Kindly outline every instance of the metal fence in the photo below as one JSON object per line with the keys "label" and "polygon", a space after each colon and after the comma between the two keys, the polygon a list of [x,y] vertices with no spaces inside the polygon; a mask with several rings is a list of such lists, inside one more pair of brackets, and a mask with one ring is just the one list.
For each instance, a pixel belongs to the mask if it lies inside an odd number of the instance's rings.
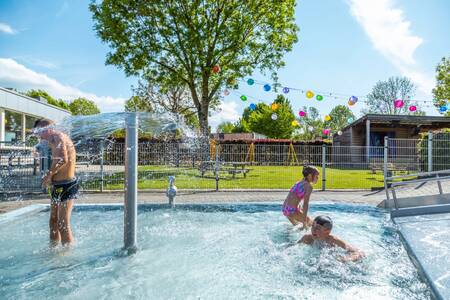
{"label": "metal fence", "polygon": [[[385,147],[314,145],[233,143],[211,144],[205,147],[195,143],[165,142],[144,142],[139,144],[139,154],[138,185],[140,189],[167,189],[167,176],[174,175],[176,179],[175,184],[180,189],[203,190],[248,189],[286,189],[302,177],[301,173],[303,165],[312,165],[317,167],[321,173],[316,189],[371,189],[384,187],[384,173],[389,176],[435,170],[450,169],[450,134],[431,136],[426,140],[408,139],[385,139]],[[83,189],[99,191],[110,190],[124,190],[124,143],[102,142],[96,141],[77,146],[77,159],[76,172],[81,181]],[[40,179],[49,162],[49,157],[33,155],[33,148],[22,145],[1,145],[0,150],[0,190],[1,194],[24,192],[41,192]]]}

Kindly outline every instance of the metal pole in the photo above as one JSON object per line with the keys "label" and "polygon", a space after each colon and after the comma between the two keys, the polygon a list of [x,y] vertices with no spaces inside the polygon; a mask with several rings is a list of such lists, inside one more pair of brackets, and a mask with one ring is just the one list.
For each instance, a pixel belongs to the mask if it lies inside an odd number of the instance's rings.
{"label": "metal pole", "polygon": [[100,191],[103,192],[104,188],[104,140],[102,140],[100,144],[100,174],[101,178],[100,187]]}
{"label": "metal pole", "polygon": [[325,191],[326,187],[326,145],[324,144],[322,144],[322,191]]}
{"label": "metal pole", "polygon": [[366,124],[366,157],[367,161],[365,162],[369,163],[370,159],[370,121],[367,117]]}
{"label": "metal pole", "polygon": [[384,184],[386,195],[386,207],[388,207],[388,203],[390,200],[389,191],[387,182],[388,172],[387,168],[388,166],[388,143],[389,141],[387,136],[385,136],[384,139],[384,163],[383,167],[384,175]]}
{"label": "metal pole", "polygon": [[219,145],[217,144],[215,148],[215,170],[216,188],[216,192],[220,191],[219,190],[219,176],[218,172],[219,168],[219,160],[218,149]]}
{"label": "metal pole", "polygon": [[432,172],[433,168],[432,147],[433,149],[432,143],[433,145],[433,135],[431,131],[429,131],[428,136],[428,172]]}
{"label": "metal pole", "polygon": [[124,214],[124,248],[130,255],[137,251],[136,241],[137,243],[137,182],[138,160],[138,122],[136,113],[128,113],[126,119],[126,134],[125,157],[125,191]]}

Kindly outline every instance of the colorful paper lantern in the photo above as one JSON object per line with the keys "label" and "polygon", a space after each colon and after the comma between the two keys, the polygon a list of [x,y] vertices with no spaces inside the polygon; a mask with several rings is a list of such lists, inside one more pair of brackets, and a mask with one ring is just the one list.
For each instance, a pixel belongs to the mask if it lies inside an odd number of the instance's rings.
{"label": "colorful paper lantern", "polygon": [[219,65],[217,64],[218,65],[214,65],[212,68],[212,72],[215,73],[219,73],[221,69]]}
{"label": "colorful paper lantern", "polygon": [[330,121],[331,120],[331,116],[330,115],[326,115],[325,117],[325,121]]}
{"label": "colorful paper lantern", "polygon": [[288,87],[284,87],[282,91],[284,91],[282,92],[286,94],[290,92],[288,91],[290,91]]}
{"label": "colorful paper lantern", "polygon": [[316,100],[321,101],[323,100],[323,96],[321,95],[317,95],[316,98]]}
{"label": "colorful paper lantern", "polygon": [[291,124],[293,127],[298,126],[298,122],[295,120],[294,119],[291,123]]}
{"label": "colorful paper lantern", "polygon": [[444,106],[441,106],[439,110],[440,110],[441,113],[443,113],[447,111],[447,106],[443,105]]}
{"label": "colorful paper lantern", "polygon": [[308,131],[312,132],[313,130],[314,132],[314,127],[310,126],[308,127]]}
{"label": "colorful paper lantern", "polygon": [[413,112],[417,110],[417,107],[413,105],[412,105],[410,106],[409,107],[409,111]]}
{"label": "colorful paper lantern", "polygon": [[268,91],[267,92],[271,90],[271,86],[269,84],[265,84],[263,88],[264,88],[264,91]]}
{"label": "colorful paper lantern", "polygon": [[277,120],[278,118],[277,114],[275,113],[274,112],[271,116],[272,121],[273,120]]}
{"label": "colorful paper lantern", "polygon": [[306,116],[306,112],[304,111],[299,111],[299,116],[301,117],[305,117]]}
{"label": "colorful paper lantern", "polygon": [[355,96],[351,96],[349,99],[349,103],[350,101],[354,104],[356,104],[358,101],[358,97]]}
{"label": "colorful paper lantern", "polygon": [[398,109],[403,107],[404,105],[404,101],[400,99],[398,99],[394,101],[394,107]]}
{"label": "colorful paper lantern", "polygon": [[256,108],[257,107],[256,104],[252,103],[249,105],[249,109],[252,111],[254,111]]}
{"label": "colorful paper lantern", "polygon": [[254,84],[254,80],[250,78],[250,79],[247,80],[247,84],[249,85],[253,85]]}
{"label": "colorful paper lantern", "polygon": [[243,101],[247,101],[247,97],[245,95],[241,95],[240,99]]}
{"label": "colorful paper lantern", "polygon": [[323,132],[324,135],[329,135],[331,131],[330,129],[324,129]]}
{"label": "colorful paper lantern", "polygon": [[351,123],[355,120],[351,117],[349,117],[347,120],[348,123]]}
{"label": "colorful paper lantern", "polygon": [[271,109],[274,111],[278,109],[279,105],[277,103],[273,103],[271,106]]}
{"label": "colorful paper lantern", "polygon": [[230,94],[229,90],[225,89],[223,92],[224,95],[227,96]]}
{"label": "colorful paper lantern", "polygon": [[355,105],[355,103],[349,100],[348,103],[349,106],[351,106]]}
{"label": "colorful paper lantern", "polygon": [[337,134],[340,136],[343,134],[342,131],[338,131]]}
{"label": "colorful paper lantern", "polygon": [[308,90],[306,93],[306,97],[309,98],[310,98],[314,97],[314,93],[312,91]]}

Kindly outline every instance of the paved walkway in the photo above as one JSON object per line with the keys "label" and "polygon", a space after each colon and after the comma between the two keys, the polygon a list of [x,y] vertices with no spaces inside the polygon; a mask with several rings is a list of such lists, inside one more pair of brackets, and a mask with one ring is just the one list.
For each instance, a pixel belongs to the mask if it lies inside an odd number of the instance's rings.
{"label": "paved walkway", "polygon": [[[277,201],[282,202],[287,195],[287,191],[228,191],[226,192],[179,192],[175,199],[175,203],[218,203],[241,202],[260,202]],[[346,202],[347,203],[362,203],[376,206],[382,202],[385,198],[384,191],[373,192],[367,191],[314,191],[310,202],[319,201]],[[76,203],[122,203],[124,200],[124,194],[115,192],[106,192],[104,193],[83,193]],[[33,199],[23,200],[0,201],[0,213],[4,213],[10,211],[32,204],[41,203],[49,203],[49,198],[45,195],[35,195]],[[168,200],[164,192],[139,192],[138,197],[139,203],[167,203]]]}

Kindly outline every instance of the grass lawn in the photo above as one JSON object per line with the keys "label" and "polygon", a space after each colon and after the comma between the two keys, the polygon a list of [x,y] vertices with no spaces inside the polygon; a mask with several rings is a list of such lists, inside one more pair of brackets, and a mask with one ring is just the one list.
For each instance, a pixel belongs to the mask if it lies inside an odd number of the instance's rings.
{"label": "grass lawn", "polygon": [[[220,173],[219,189],[279,189],[290,188],[295,182],[301,178],[301,172],[302,168],[298,166],[248,166],[251,170],[245,179],[242,174],[236,174],[236,178],[232,178],[232,174],[224,173]],[[177,188],[200,189],[215,189],[215,178],[213,172],[207,172],[203,178],[197,169],[187,168],[178,168],[159,166],[140,166],[139,173],[138,189],[165,189],[168,185],[167,177],[173,175],[176,177],[175,184]],[[373,187],[383,187],[383,175],[381,171],[374,174],[369,170],[336,169],[326,168],[326,189],[369,189]],[[108,182],[104,185],[106,189],[123,189],[122,179],[125,175],[122,173],[118,173],[111,177],[105,178]],[[318,182],[315,186],[315,189],[322,189],[322,173]]]}

